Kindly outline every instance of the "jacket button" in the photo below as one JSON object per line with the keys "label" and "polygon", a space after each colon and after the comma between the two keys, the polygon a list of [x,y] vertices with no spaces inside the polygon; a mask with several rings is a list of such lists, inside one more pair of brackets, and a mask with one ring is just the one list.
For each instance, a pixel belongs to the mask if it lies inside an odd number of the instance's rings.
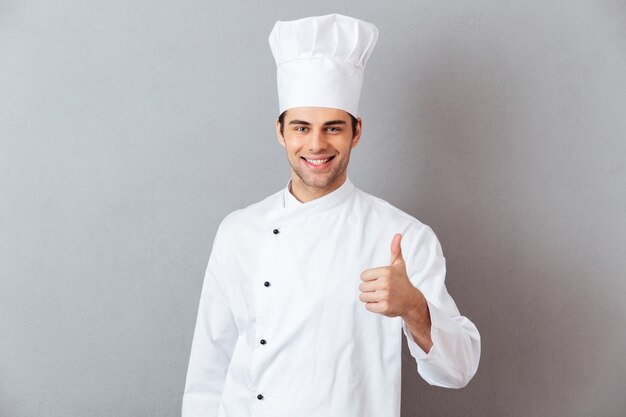
{"label": "jacket button", "polygon": [[262,394],[258,394],[257,397],[258,400],[262,400],[264,398]]}
{"label": "jacket button", "polygon": [[260,344],[265,345],[266,344],[266,340],[265,339],[261,339],[260,342]]}
{"label": "jacket button", "polygon": [[270,285],[270,282],[266,281],[265,283],[264,281],[264,286],[267,287],[271,286]]}
{"label": "jacket button", "polygon": [[273,232],[275,235],[279,234],[279,230],[278,229],[274,229]]}

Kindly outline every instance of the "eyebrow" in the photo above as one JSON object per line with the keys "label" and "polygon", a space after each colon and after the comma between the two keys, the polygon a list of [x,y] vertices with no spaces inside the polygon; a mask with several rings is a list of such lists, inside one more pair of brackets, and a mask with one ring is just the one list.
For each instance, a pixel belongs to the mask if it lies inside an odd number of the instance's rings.
{"label": "eyebrow", "polygon": [[[324,123],[323,126],[340,125],[344,125],[347,123],[343,120],[332,120]],[[288,125],[300,125],[311,126],[311,123],[306,121],[300,120],[291,120]]]}

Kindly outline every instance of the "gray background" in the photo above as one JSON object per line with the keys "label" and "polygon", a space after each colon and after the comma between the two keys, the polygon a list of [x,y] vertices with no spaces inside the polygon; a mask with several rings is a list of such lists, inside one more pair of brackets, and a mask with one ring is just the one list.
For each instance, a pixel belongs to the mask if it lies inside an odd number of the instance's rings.
{"label": "gray background", "polygon": [[6,417],[178,416],[201,283],[216,227],[226,213],[259,200],[285,186],[289,173],[285,155],[273,136],[277,105],[274,62],[266,39],[275,21],[338,12],[375,22],[382,34],[366,70],[361,106],[365,135],[351,157],[350,177],[357,186],[387,200],[432,226],[442,243],[448,266],[448,288],[462,311],[476,323],[482,335],[483,354],[479,371],[467,389],[451,390],[430,387],[418,377],[406,348],[403,354],[403,416],[624,416],[626,412],[626,255],[626,6],[624,1],[501,1],[333,2],[83,1],[0,1],[0,416]]}

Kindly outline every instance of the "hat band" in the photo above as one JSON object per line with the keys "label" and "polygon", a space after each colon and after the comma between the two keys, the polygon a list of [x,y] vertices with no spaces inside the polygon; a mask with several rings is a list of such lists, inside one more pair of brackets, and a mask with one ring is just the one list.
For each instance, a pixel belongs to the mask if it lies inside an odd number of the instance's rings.
{"label": "hat band", "polygon": [[277,77],[280,113],[291,108],[300,107],[324,107],[342,109],[357,118],[358,106],[363,79],[363,70],[346,63],[324,58],[318,59],[302,59],[290,61],[280,64],[277,68]]}

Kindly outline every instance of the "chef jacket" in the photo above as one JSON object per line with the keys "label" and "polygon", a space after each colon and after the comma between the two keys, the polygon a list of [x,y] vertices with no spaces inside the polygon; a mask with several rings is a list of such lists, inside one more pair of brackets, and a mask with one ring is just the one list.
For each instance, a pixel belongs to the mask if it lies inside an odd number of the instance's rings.
{"label": "chef jacket", "polygon": [[[286,188],[257,203],[229,214],[221,223],[216,234],[202,289],[182,405],[182,417],[400,417],[402,332],[422,378],[432,385],[453,388],[464,387],[476,372],[480,354],[480,336],[474,324],[460,313],[445,286],[445,262],[438,239],[429,227],[392,205],[357,188],[347,179],[337,190],[302,205]],[[391,241],[395,233],[403,233],[401,246],[409,279],[425,296],[430,311],[432,346],[427,354],[417,345],[401,317],[389,317],[368,311],[359,299],[360,273],[366,269],[389,265]]]}

